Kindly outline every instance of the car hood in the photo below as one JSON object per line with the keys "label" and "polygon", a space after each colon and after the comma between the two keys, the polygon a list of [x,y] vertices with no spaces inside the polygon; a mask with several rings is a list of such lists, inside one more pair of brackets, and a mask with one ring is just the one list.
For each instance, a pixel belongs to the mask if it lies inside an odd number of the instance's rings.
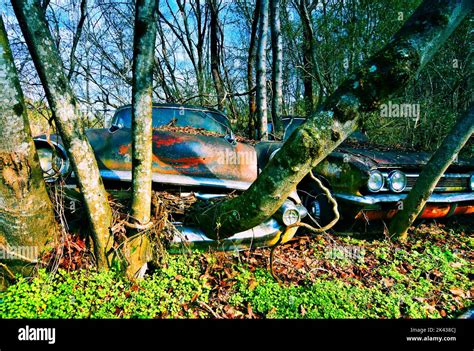
{"label": "car hood", "polygon": [[[244,190],[248,188],[257,176],[257,158],[255,148],[251,145],[238,142],[233,143],[222,137],[165,130],[154,129],[152,145],[153,149],[153,181],[160,184],[169,184],[183,186],[207,186],[211,187]],[[107,129],[86,129],[86,135],[93,149],[101,175],[105,179],[125,181],[130,181],[132,176],[132,140],[131,129],[124,128],[112,131]],[[50,140],[54,143],[61,145],[63,141],[56,135],[51,135]],[[47,140],[45,135],[35,137],[36,140]]]}
{"label": "car hood", "polygon": [[[427,152],[403,151],[384,151],[367,148],[339,147],[334,154],[344,158],[349,154],[351,162],[357,163],[360,166],[368,169],[379,168],[392,168],[415,169],[419,169],[428,162],[432,154]],[[452,163],[450,168],[474,170],[474,161],[469,159],[461,159],[461,158]]]}

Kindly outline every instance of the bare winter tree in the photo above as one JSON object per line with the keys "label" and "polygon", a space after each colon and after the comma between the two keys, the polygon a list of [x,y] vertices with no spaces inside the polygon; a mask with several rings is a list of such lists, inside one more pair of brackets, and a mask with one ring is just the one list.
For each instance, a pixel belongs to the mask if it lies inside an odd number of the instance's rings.
{"label": "bare winter tree", "polygon": [[[201,104],[205,104],[205,56],[205,43],[209,21],[209,17],[208,8],[204,6],[204,2],[197,0],[190,2],[180,0],[176,0],[177,14],[173,6],[171,6],[169,1],[164,1],[165,4],[159,8],[160,21],[164,22],[175,36],[188,56],[195,73],[195,78],[197,82],[198,92],[198,96]],[[191,23],[191,18],[196,22],[196,29],[194,32]]]}
{"label": "bare winter tree", "polygon": [[85,135],[76,98],[72,90],[63,68],[63,64],[57,50],[45,19],[44,12],[38,0],[31,1],[19,0],[12,0],[12,4],[35,65],[45,90],[48,101],[53,114],[54,120],[66,149],[74,171],[80,189],[83,196],[86,212],[90,223],[97,263],[100,269],[108,269],[106,254],[112,247],[113,239],[109,232],[112,219],[112,214],[93,151]]}
{"label": "bare winter tree", "polygon": [[80,17],[73,39],[72,46],[70,54],[70,66],[68,74],[68,78],[70,81],[73,75],[74,75],[75,69],[76,60],[75,55],[76,51],[83,29],[84,25],[87,15],[87,0],[81,0],[80,7]]}
{"label": "bare winter tree", "polygon": [[392,218],[389,228],[390,234],[405,241],[408,235],[407,231],[423,209],[428,199],[433,192],[436,185],[446,170],[453,161],[474,132],[474,106],[471,106],[469,109],[453,128],[437,150],[423,169],[414,186],[409,193],[407,197],[403,202],[403,208]]}
{"label": "bare winter tree", "polygon": [[[0,258],[0,272],[4,270],[8,278],[14,278],[13,274],[26,270],[25,266],[29,265],[37,259],[45,245],[46,241],[56,237],[58,231],[51,202],[47,193],[35,146],[31,136],[30,128],[24,101],[3,21],[0,16],[0,77],[2,89],[0,91],[0,138],[2,142],[0,146],[0,250],[2,254]],[[32,250],[16,250],[20,248],[29,248]],[[34,254],[26,256],[26,251]]]}
{"label": "bare winter tree", "polygon": [[247,88],[249,92],[249,105],[248,136],[252,139],[256,137],[255,132],[256,124],[256,101],[255,94],[252,90],[254,86],[254,78],[253,80],[255,66],[256,54],[257,30],[260,16],[261,0],[256,0],[256,2],[252,18],[252,19],[249,48],[248,52],[247,71]]}
{"label": "bare winter tree", "polygon": [[290,193],[307,174],[358,127],[365,112],[376,111],[382,102],[405,86],[425,65],[473,7],[472,1],[445,0],[429,1],[425,0],[386,46],[360,66],[358,70],[352,73],[326,101],[324,105],[293,133],[276,155],[272,158],[254,183],[240,196],[215,204],[205,211],[191,216],[191,220],[198,224],[210,238],[224,238],[257,225],[275,213]]}
{"label": "bare winter tree", "polygon": [[273,95],[272,100],[272,120],[275,131],[280,132],[281,130],[281,121],[280,117],[283,97],[283,71],[282,62],[283,58],[282,39],[281,31],[280,10],[280,0],[270,0],[271,4],[271,21],[272,53],[272,91]]}
{"label": "bare winter tree", "polygon": [[220,110],[223,110],[224,105],[225,95],[224,86],[219,67],[221,61],[218,35],[219,31],[219,5],[217,0],[208,0],[208,5],[210,9],[210,44],[211,66],[211,71],[217,96],[217,105]]}
{"label": "bare winter tree", "polygon": [[301,18],[303,33],[303,42],[302,46],[303,56],[303,65],[302,70],[304,90],[304,94],[306,114],[309,115],[314,111],[314,84],[319,83],[320,90],[319,91],[318,99],[321,100],[323,93],[323,87],[317,63],[316,54],[316,45],[311,17],[312,9],[317,3],[317,1],[312,3],[312,4],[309,8],[306,0],[299,0],[299,4],[297,8]]}
{"label": "bare winter tree", "polygon": [[267,102],[266,55],[267,38],[268,28],[268,18],[269,0],[261,0],[260,5],[260,11],[258,33],[258,40],[256,60],[257,69],[256,82],[256,95],[257,117],[257,138],[261,140],[268,140],[267,117]]}

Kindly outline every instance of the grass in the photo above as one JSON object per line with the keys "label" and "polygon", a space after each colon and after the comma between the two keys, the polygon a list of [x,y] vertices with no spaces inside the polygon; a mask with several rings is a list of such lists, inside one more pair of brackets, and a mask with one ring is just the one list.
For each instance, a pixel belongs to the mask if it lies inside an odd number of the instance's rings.
{"label": "grass", "polygon": [[324,235],[315,237],[303,236],[289,244],[278,248],[276,253],[275,272],[282,281],[275,281],[267,269],[269,249],[237,253],[196,253],[168,257],[165,265],[140,281],[130,281],[113,272],[101,273],[83,269],[72,271],[60,270],[53,275],[41,268],[32,280],[21,278],[6,291],[0,294],[0,318],[430,318],[454,318],[470,306],[473,292],[471,256],[472,248],[472,224],[454,221],[447,224],[432,224],[418,226],[408,243],[401,245],[382,238],[362,239]]}

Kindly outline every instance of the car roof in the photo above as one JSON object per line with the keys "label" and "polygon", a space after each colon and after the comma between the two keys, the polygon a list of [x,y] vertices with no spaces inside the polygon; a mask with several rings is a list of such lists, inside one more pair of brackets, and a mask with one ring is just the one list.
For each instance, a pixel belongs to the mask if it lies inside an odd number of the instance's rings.
{"label": "car roof", "polygon": [[[196,105],[188,104],[166,103],[155,103],[154,101],[153,106],[154,108],[157,107],[173,109],[180,109],[193,110],[206,111],[216,113],[221,115],[227,119],[229,119],[228,118],[225,113],[214,108]],[[127,104],[117,108],[116,112],[127,108],[131,108],[132,106],[131,104]]]}

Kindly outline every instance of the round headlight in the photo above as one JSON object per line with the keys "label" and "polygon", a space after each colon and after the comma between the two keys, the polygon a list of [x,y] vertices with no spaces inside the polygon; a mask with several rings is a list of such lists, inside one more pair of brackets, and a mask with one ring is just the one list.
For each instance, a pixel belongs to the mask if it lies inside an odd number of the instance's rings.
{"label": "round headlight", "polygon": [[396,170],[390,173],[388,177],[388,182],[390,190],[394,191],[395,192],[402,192],[405,188],[407,184],[407,178],[406,176],[403,172]]}
{"label": "round headlight", "polygon": [[298,210],[296,209],[286,209],[283,214],[282,216],[282,220],[284,224],[288,226],[296,223],[300,221],[300,214]]}
{"label": "round headlight", "polygon": [[57,177],[61,170],[63,166],[63,162],[62,158],[55,154],[51,148],[38,148],[37,151],[40,163],[40,166],[44,173],[46,178]]}
{"label": "round headlight", "polygon": [[472,176],[471,174],[470,181],[470,186],[471,190],[473,190],[474,192],[474,173]]}
{"label": "round headlight", "polygon": [[381,190],[384,184],[384,178],[381,172],[376,170],[374,170],[370,172],[367,185],[368,189],[373,192],[377,192]]}

